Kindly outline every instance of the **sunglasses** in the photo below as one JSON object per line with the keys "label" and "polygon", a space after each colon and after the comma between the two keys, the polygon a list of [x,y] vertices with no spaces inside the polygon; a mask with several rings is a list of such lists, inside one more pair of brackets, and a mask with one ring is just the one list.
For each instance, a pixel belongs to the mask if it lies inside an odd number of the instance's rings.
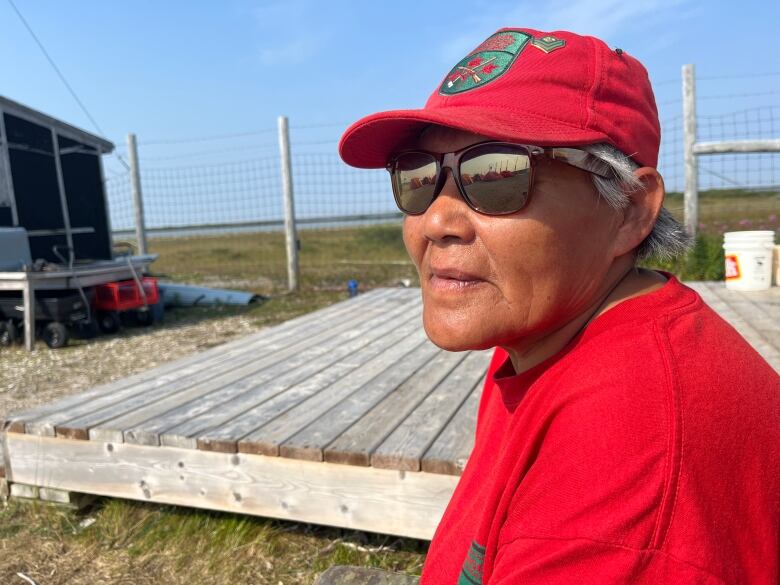
{"label": "sunglasses", "polygon": [[443,189],[446,179],[445,168],[449,168],[462,197],[472,210],[488,215],[505,215],[518,212],[527,204],[533,183],[534,169],[541,157],[558,160],[604,178],[612,178],[605,165],[586,152],[578,149],[565,147],[544,147],[491,141],[475,144],[451,153],[433,153],[420,150],[403,152],[392,157],[387,166],[391,178],[394,197],[400,210],[407,215],[419,215],[424,213]]}

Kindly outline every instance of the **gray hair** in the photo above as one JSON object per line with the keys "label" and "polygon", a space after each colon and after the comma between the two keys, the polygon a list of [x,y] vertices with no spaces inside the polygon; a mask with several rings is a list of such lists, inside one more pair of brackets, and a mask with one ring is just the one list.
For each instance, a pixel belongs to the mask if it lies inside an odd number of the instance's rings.
{"label": "gray hair", "polygon": [[[599,170],[604,171],[614,177],[607,179],[591,173],[593,182],[597,190],[606,203],[615,209],[624,209],[629,203],[630,195],[642,189],[642,183],[633,173],[640,166],[613,146],[605,143],[599,143],[579,147],[594,157]],[[636,261],[652,258],[663,260],[669,260],[688,251],[693,242],[682,226],[667,209],[662,207],[651,232],[636,249]]]}

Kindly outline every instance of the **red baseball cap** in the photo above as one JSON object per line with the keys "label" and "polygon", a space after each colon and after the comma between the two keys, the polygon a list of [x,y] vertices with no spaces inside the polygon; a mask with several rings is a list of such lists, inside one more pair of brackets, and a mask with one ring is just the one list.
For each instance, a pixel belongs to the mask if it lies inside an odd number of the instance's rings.
{"label": "red baseball cap", "polygon": [[447,126],[488,136],[495,139],[541,146],[572,146],[604,142],[611,144],[642,166],[656,167],[660,140],[660,128],[654,96],[647,72],[640,62],[620,49],[611,50],[602,40],[565,31],[543,32],[530,29],[504,28],[496,32],[455,65],[431,95],[424,108],[381,112],[360,119],[346,130],[339,144],[340,155],[347,164],[362,168],[383,168],[392,153],[412,146],[422,130],[430,124]]}

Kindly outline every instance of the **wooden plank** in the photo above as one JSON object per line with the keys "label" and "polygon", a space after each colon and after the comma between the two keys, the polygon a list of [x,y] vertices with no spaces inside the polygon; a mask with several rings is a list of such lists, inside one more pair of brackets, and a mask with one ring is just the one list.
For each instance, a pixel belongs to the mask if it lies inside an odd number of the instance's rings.
{"label": "wooden plank", "polygon": [[92,504],[95,500],[95,496],[91,494],[85,494],[57,489],[49,487],[39,487],[39,498],[43,501],[65,506],[72,509],[80,510]]}
{"label": "wooden plank", "polygon": [[7,475],[7,469],[9,457],[5,440],[6,434],[4,431],[0,431],[0,478],[5,478]]}
{"label": "wooden plank", "polygon": [[431,538],[457,482],[457,478],[420,472],[413,473],[241,454],[228,454],[187,449],[83,441],[10,433],[8,437],[14,480],[21,483],[83,493],[247,514],[424,539]]}
{"label": "wooden plank", "polygon": [[[753,291],[749,292],[737,291],[723,291],[729,296],[734,298],[728,301],[738,314],[758,332],[758,334],[776,351],[768,352],[763,356],[771,362],[770,358],[777,360],[780,356],[780,294],[772,295],[774,299],[767,295],[762,299],[761,293],[772,293],[768,291]],[[774,366],[777,370],[780,363]]]}
{"label": "wooden plank", "polygon": [[[253,373],[299,352],[308,346],[329,338],[334,328],[329,322],[307,325],[306,336],[301,332],[292,339],[286,338],[277,345],[273,342],[262,349],[263,359],[255,360],[253,354],[237,356],[206,370],[198,363],[135,387],[116,392],[114,396],[104,396],[85,404],[74,407],[65,412],[48,415],[45,419],[26,424],[25,428],[29,434],[50,435],[49,428],[54,427],[55,433],[68,438],[87,439],[91,428],[142,406],[153,404],[163,398],[194,386],[200,387],[209,380],[219,387]],[[339,330],[355,325],[365,318],[359,313],[342,319],[335,328]],[[121,440],[110,435],[98,439]]]}
{"label": "wooden plank", "polygon": [[776,325],[780,317],[780,306],[773,304],[769,298],[765,298],[762,302],[757,302],[759,297],[753,296],[764,291],[745,292],[728,290],[722,283],[714,282],[708,282],[703,285],[722,301],[730,307],[745,321],[755,329],[759,329],[771,325]]}
{"label": "wooden plank", "polygon": [[349,376],[340,380],[316,395],[304,401],[267,424],[257,429],[239,441],[238,447],[240,452],[278,456],[281,445],[302,429],[325,414],[331,409],[353,394],[368,391],[368,386],[373,384],[372,379],[387,375],[383,373],[396,366],[397,362],[404,363],[426,348],[432,349],[432,344],[427,340],[421,325],[404,340],[389,347],[382,353],[372,359]]}
{"label": "wooden plank", "polygon": [[[366,315],[358,314],[342,320],[336,325],[329,323],[309,327],[310,332],[297,342],[276,351],[266,350],[259,360],[247,355],[240,361],[231,362],[225,371],[216,370],[207,375],[176,381],[156,392],[150,401],[147,394],[134,396],[78,418],[66,421],[55,427],[58,435],[73,438],[84,438],[88,435],[90,439],[117,442],[124,440],[124,431],[141,426],[146,421],[165,416],[172,411],[171,416],[179,416],[181,422],[192,417],[191,411],[183,418],[182,412],[197,408],[208,409],[261,383],[276,376],[282,364],[294,367],[290,359],[301,361],[302,356],[314,357],[325,352],[337,333],[365,325]],[[394,309],[375,316],[371,322],[381,322],[404,310],[404,306],[393,303]],[[138,443],[140,438],[147,444],[159,444],[157,436],[146,432],[129,434]],[[378,312],[377,308],[368,313]],[[170,423],[167,428],[178,423]]]}
{"label": "wooden plank", "polygon": [[457,476],[461,474],[473,448],[478,409],[485,381],[484,377],[477,384],[452,418],[423,456],[421,462],[421,469],[427,472],[453,475]]}
{"label": "wooden plank", "polygon": [[[262,410],[287,402],[285,395],[290,394],[290,399],[316,393],[349,373],[355,366],[353,356],[362,352],[375,341],[383,342],[383,337],[407,322],[397,320],[399,312],[405,312],[404,307],[383,316],[384,322],[363,322],[360,329],[354,329],[331,340],[332,344],[318,348],[318,353],[303,354],[276,365],[273,374],[255,382],[246,392],[235,394],[230,388],[210,395],[198,402],[188,405],[187,412],[177,411],[175,421],[168,415],[159,420],[151,421],[166,429],[162,434],[169,445],[184,447],[195,445],[201,449],[237,452],[236,441],[257,427],[259,422],[258,416]],[[413,319],[415,315],[405,315],[407,321]],[[297,387],[299,392],[290,392]],[[222,400],[227,393],[228,399]]]}
{"label": "wooden plank", "polygon": [[248,410],[224,424],[202,433],[197,439],[198,448],[228,452],[237,452],[237,442],[277,416],[289,410],[307,398],[317,394],[342,379],[348,376],[356,369],[383,351],[386,347],[402,340],[420,328],[419,310],[415,310],[404,323],[386,325],[371,331],[372,342],[349,352],[344,359],[319,372],[312,377],[289,387],[284,391]]}
{"label": "wooden plank", "polygon": [[[176,402],[178,396],[189,391],[208,391],[230,385],[237,381],[257,376],[258,372],[276,364],[318,342],[331,337],[333,331],[324,324],[310,326],[310,334],[291,345],[285,344],[278,346],[273,344],[262,349],[263,358],[255,361],[249,356],[239,356],[218,364],[213,368],[204,369],[202,365],[194,365],[177,375],[175,372],[113,396],[108,396],[74,408],[69,411],[50,415],[43,420],[27,424],[25,429],[39,431],[30,434],[50,435],[49,428],[54,427],[55,435],[77,439],[89,439],[91,429],[95,429],[92,439],[99,440],[121,441],[122,431],[113,425],[104,429],[99,426],[118,417],[133,418],[129,425],[148,419],[171,402]],[[338,329],[348,328],[359,322],[361,317],[357,315],[339,324]]]}
{"label": "wooden plank", "polygon": [[[490,359],[491,351],[473,351],[418,405],[401,419],[400,424],[373,451],[370,444],[360,443],[360,449],[369,452],[372,467],[412,471],[419,471],[421,467],[421,459],[474,388],[484,378]],[[325,457],[327,462],[329,451],[344,439],[345,434],[326,450]],[[341,448],[351,450],[347,443]],[[359,434],[353,440],[360,440]],[[378,440],[370,438],[376,444]],[[354,426],[348,433],[352,433]]]}
{"label": "wooden plank", "polygon": [[[45,414],[80,404],[98,396],[116,391],[157,377],[162,374],[179,369],[183,366],[193,363],[201,363],[215,356],[230,355],[232,350],[247,351],[247,341],[251,342],[257,339],[267,339],[270,334],[279,335],[287,332],[287,328],[301,328],[308,322],[316,319],[316,312],[311,312],[274,327],[262,330],[256,333],[232,340],[222,344],[177,360],[172,361],[152,369],[146,370],[118,380],[97,386],[83,393],[67,397],[61,400],[36,407],[27,411],[18,413],[14,416],[25,419],[32,419]],[[346,302],[341,302],[321,310],[324,312],[331,311],[346,311]],[[370,299],[360,299],[365,303]],[[384,295],[387,289],[380,290]]]}
{"label": "wooden plank", "polygon": [[36,485],[29,485],[21,483],[10,483],[10,497],[35,500],[39,500],[39,487]]}
{"label": "wooden plank", "polygon": [[754,349],[766,359],[776,370],[780,370],[780,351],[775,347],[740,314],[734,305],[737,295],[730,295],[733,291],[726,291],[724,284],[713,282],[697,283],[696,289],[708,305],[716,311],[738,331]]}
{"label": "wooden plank", "polygon": [[[123,437],[125,442],[152,445],[160,444],[160,434],[215,408],[221,403],[227,401],[236,395],[239,389],[234,385],[211,393],[203,401],[192,401],[175,408],[133,427],[128,428],[123,424],[118,426],[124,428]],[[360,356],[366,353],[367,359],[372,354],[374,346],[382,347],[397,334],[393,332],[385,337],[384,341],[380,339],[371,341],[368,346],[356,353]],[[295,397],[299,385],[295,385],[279,396],[279,401],[269,406],[270,410],[281,407],[281,403]],[[414,327],[415,315],[420,313],[415,311],[406,323],[400,320],[397,324],[397,331],[404,332]],[[280,364],[276,367],[283,373],[290,368],[290,364]],[[396,328],[396,323],[387,323],[385,327]],[[257,414],[261,419],[265,416],[259,411]],[[111,421],[118,424],[123,421]]]}
{"label": "wooden plank", "polygon": [[408,355],[403,360],[384,372],[334,406],[310,424],[287,439],[279,447],[280,457],[318,461],[322,461],[324,448],[384,398],[397,389],[417,373],[428,369],[429,362],[442,352],[429,342],[425,342]]}
{"label": "wooden plank", "polygon": [[371,304],[390,294],[391,289],[378,289],[352,300],[337,303],[319,311],[315,311],[250,335],[229,341],[225,343],[180,359],[171,361],[151,369],[117,380],[96,386],[86,391],[21,412],[8,415],[3,426],[12,432],[25,432],[24,423],[42,418],[49,414],[68,410],[73,407],[87,403],[96,398],[107,395],[116,395],[118,391],[152,380],[158,379],[163,375],[178,371],[192,364],[206,365],[212,361],[256,350],[255,343],[265,343],[278,340],[283,336],[289,336],[296,330],[301,331],[309,324],[320,319],[325,315],[340,314],[353,310],[358,305]]}
{"label": "wooden plank", "polygon": [[465,358],[465,353],[441,352],[437,357],[406,381],[332,441],[323,451],[324,461],[355,465],[369,465],[371,454],[393,430],[416,409],[425,399]]}
{"label": "wooden plank", "polygon": [[[164,431],[160,436],[160,444],[190,448],[197,448],[197,437],[204,432],[224,424],[228,421],[281,392],[339,361],[373,339],[371,331],[384,322],[392,326],[398,311],[402,311],[406,308],[400,305],[397,309],[386,311],[381,315],[347,327],[347,331],[341,332],[327,343],[322,343],[290,357],[263,371],[261,376],[248,379],[246,388],[240,387],[241,392],[232,397],[227,401],[218,402],[214,396],[222,397],[222,393],[207,396],[196,401],[200,414]],[[232,392],[233,388],[225,391]]]}

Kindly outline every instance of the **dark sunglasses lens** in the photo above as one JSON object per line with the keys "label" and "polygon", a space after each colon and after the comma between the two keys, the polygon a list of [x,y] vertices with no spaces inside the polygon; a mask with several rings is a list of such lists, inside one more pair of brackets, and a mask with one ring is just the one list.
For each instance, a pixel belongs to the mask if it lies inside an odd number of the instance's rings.
{"label": "dark sunglasses lens", "polygon": [[527,202],[529,193],[531,168],[530,157],[525,149],[507,145],[488,145],[478,146],[463,155],[460,165],[460,176],[463,187],[472,204],[478,211],[488,214],[507,214],[519,211]]}
{"label": "dark sunglasses lens", "polygon": [[397,204],[402,211],[409,214],[419,214],[424,212],[433,201],[436,179],[437,163],[433,156],[423,153],[405,153],[398,157],[391,168],[392,181]]}

